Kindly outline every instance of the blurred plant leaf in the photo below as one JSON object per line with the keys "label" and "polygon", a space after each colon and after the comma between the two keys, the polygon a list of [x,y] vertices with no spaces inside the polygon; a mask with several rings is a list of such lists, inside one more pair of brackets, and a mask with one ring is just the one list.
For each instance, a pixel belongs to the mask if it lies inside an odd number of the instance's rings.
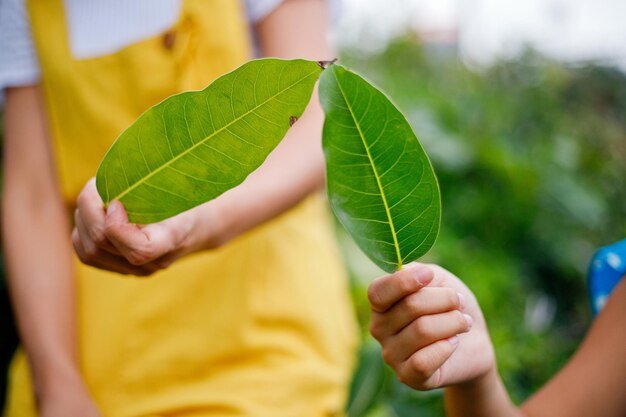
{"label": "blurred plant leaf", "polygon": [[304,110],[311,97],[314,85],[322,70],[318,63],[304,60],[261,59],[248,62],[237,69],[219,78],[203,90],[182,93],[171,97],[149,109],[121,134],[106,155],[98,170],[96,178],[97,188],[105,204],[114,199],[123,202],[132,223],[153,223],[175,215],[212,199],[241,183],[251,173],[260,166]]}
{"label": "blurred plant leaf", "polygon": [[370,343],[364,343],[361,347],[357,368],[353,376],[349,397],[347,411],[349,417],[365,417],[379,403],[386,387],[393,376],[386,367],[381,358],[381,348],[377,343],[370,340]]}
{"label": "blurred plant leaf", "polygon": [[320,81],[320,99],[326,115],[323,133],[323,145],[327,167],[327,185],[330,204],[338,218],[369,258],[385,271],[391,272],[425,254],[433,245],[438,233],[441,213],[440,193],[437,181],[429,160],[406,119],[385,95],[362,78],[338,65],[331,65],[322,75]]}

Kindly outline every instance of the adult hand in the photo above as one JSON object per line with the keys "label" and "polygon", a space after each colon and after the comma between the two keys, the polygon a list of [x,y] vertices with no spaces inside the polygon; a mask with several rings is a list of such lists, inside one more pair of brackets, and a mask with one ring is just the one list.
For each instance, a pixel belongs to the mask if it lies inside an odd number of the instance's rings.
{"label": "adult hand", "polygon": [[212,217],[211,206],[203,205],[158,223],[147,225],[137,225],[129,223],[125,209],[119,201],[112,201],[106,210],[96,188],[94,178],[85,185],[78,198],[72,241],[77,254],[83,263],[103,269],[123,274],[146,276],[165,268],[181,257],[195,251],[219,246],[221,242],[217,239],[207,239],[208,235],[217,236],[214,230],[207,230],[210,223],[201,217]]}
{"label": "adult hand", "polygon": [[370,285],[368,294],[372,310],[371,333],[382,344],[383,360],[393,368],[401,382],[416,389],[423,390],[467,382],[479,378],[495,368],[495,357],[484,319],[474,295],[457,277],[439,266],[413,263],[393,274],[379,278]]}

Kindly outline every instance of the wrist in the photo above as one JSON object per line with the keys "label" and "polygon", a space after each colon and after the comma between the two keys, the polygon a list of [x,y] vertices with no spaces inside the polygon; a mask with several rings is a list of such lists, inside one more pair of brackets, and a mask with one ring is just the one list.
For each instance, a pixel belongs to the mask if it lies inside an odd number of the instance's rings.
{"label": "wrist", "polygon": [[471,379],[451,386],[450,387],[453,391],[457,391],[469,393],[480,396],[486,393],[492,392],[497,386],[500,378],[495,364],[488,368],[486,372]]}
{"label": "wrist", "polygon": [[233,237],[228,234],[232,227],[231,222],[235,208],[230,206],[227,197],[223,195],[216,199],[204,204],[197,209],[194,213],[193,227],[186,242],[187,248],[186,252],[189,253],[205,250],[217,249],[229,241]]}
{"label": "wrist", "polygon": [[450,386],[445,389],[446,408],[449,416],[479,417],[517,417],[521,416],[517,409],[511,401],[497,370],[496,363],[485,373],[468,381]]}

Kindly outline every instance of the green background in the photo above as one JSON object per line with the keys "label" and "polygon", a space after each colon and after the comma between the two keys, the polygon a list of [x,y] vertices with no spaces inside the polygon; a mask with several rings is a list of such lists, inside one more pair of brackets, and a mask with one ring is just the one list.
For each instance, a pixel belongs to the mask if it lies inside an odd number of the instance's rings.
{"label": "green background", "polygon": [[[488,70],[470,71],[458,60],[454,47],[423,47],[411,37],[395,41],[382,54],[365,56],[343,50],[340,63],[360,73],[383,89],[406,115],[431,158],[441,185],[443,206],[442,231],[434,248],[423,260],[439,263],[459,275],[475,292],[483,308],[496,349],[500,370],[515,401],[522,401],[563,365],[580,341],[591,321],[585,285],[586,266],[595,248],[623,239],[626,234],[626,76],[615,69],[591,65],[568,66],[541,58],[530,51],[517,61],[503,62]],[[368,309],[365,296],[368,282],[380,273],[338,227],[338,235],[350,269],[355,308],[363,335],[362,363],[355,375],[350,411],[351,417],[444,416],[440,391],[416,393],[397,383],[390,370],[381,363],[377,346],[367,335]],[[16,339],[2,282],[0,294],[0,359],[6,361]]]}
{"label": "green background", "polygon": [[[483,308],[496,350],[500,372],[514,400],[520,402],[538,388],[565,363],[580,342],[591,321],[586,288],[586,267],[595,249],[626,237],[626,76],[617,70],[593,65],[566,65],[548,60],[529,51],[516,61],[502,62],[487,70],[471,71],[460,62],[453,47],[420,45],[412,36],[396,40],[380,55],[364,56],[345,50],[341,57],[342,64],[362,74],[386,92],[404,112],[431,157],[440,182],[443,208],[441,235],[424,261],[439,263],[461,277],[475,293]],[[340,231],[340,237],[351,268],[354,299],[364,338],[361,368],[357,371],[351,401],[350,416],[444,416],[441,391],[418,393],[401,386],[381,363],[376,344],[367,336],[368,308],[366,302],[366,286],[379,272],[366,261]]]}

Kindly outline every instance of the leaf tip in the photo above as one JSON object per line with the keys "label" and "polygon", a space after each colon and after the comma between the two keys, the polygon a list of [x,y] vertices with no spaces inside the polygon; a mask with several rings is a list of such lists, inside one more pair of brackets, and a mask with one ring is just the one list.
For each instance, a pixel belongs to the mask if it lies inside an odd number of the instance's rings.
{"label": "leaf tip", "polygon": [[319,61],[317,62],[320,67],[324,70],[328,68],[331,65],[337,62],[339,58],[335,58],[329,61]]}

